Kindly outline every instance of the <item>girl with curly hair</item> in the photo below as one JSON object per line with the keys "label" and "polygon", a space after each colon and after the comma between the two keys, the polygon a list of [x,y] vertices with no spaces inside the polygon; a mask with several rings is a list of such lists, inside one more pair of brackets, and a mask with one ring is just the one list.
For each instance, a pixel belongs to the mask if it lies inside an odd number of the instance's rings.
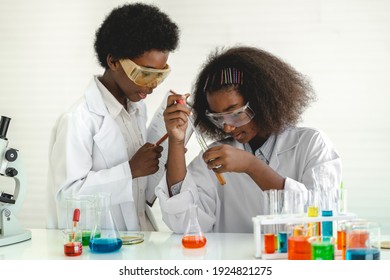
{"label": "girl with curly hair", "polygon": [[[317,129],[296,126],[302,114],[315,96],[310,84],[305,77],[279,58],[263,50],[251,47],[242,46],[213,52],[197,77],[193,92],[194,101],[192,110],[194,121],[204,134],[215,141],[208,150],[199,154],[187,167],[184,152],[184,139],[188,118],[191,113],[188,107],[176,101],[185,99],[186,95],[169,95],[164,116],[169,137],[168,163],[165,176],[156,190],[165,222],[174,232],[183,232],[185,228],[185,213],[191,203],[197,205],[201,227],[204,231],[225,232],[253,232],[252,217],[264,214],[265,191],[270,189],[299,191],[307,198],[310,190],[315,188],[316,177],[315,170],[320,167],[325,167],[334,183],[333,189],[341,185],[341,161],[339,155],[326,135]],[[221,185],[214,173],[222,174],[227,184]]]}

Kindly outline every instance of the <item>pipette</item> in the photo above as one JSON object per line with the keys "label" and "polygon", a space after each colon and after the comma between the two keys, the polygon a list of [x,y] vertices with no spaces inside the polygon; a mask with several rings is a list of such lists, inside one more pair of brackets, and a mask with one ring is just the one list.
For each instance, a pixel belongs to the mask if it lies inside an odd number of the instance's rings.
{"label": "pipette", "polygon": [[[187,116],[188,120],[188,122],[193,130],[195,134],[195,136],[200,146],[203,151],[204,152],[208,150],[208,146],[206,142],[201,134],[197,129],[194,123],[190,117],[191,116]],[[221,185],[225,185],[226,183],[226,182],[222,174],[216,173],[215,174],[218,180]],[[177,100],[178,103],[183,105],[187,105],[186,104],[184,100]],[[170,90],[171,93],[176,94],[173,90]]]}
{"label": "pipette", "polygon": [[76,208],[74,211],[73,216],[73,232],[72,241],[73,243],[76,236],[76,230],[77,224],[79,220],[80,216],[80,209]]}

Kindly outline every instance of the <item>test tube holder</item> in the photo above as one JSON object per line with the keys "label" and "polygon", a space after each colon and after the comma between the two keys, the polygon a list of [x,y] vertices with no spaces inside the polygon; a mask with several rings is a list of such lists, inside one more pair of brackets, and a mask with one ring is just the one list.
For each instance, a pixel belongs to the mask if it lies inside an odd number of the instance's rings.
{"label": "test tube holder", "polygon": [[[307,214],[297,215],[259,215],[252,218],[254,229],[255,258],[258,258],[270,260],[271,259],[287,259],[287,253],[283,253],[277,252],[271,254],[263,252],[263,245],[264,245],[262,233],[262,227],[269,225],[277,225],[284,224],[288,225],[297,224],[302,224],[318,222],[330,221],[334,221],[353,220],[357,218],[357,215],[353,213],[338,213],[340,214],[328,217],[308,217]],[[340,255],[342,252],[335,252],[336,255]]]}

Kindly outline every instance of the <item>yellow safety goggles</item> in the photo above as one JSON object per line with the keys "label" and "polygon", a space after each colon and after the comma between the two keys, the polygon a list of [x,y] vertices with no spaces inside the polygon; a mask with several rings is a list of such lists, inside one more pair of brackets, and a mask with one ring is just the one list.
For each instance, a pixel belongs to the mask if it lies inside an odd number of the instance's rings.
{"label": "yellow safety goggles", "polygon": [[164,69],[158,69],[143,67],[138,65],[129,59],[121,59],[119,61],[126,74],[131,81],[140,86],[152,87],[158,85],[167,77],[170,72],[170,68],[168,64],[166,65]]}

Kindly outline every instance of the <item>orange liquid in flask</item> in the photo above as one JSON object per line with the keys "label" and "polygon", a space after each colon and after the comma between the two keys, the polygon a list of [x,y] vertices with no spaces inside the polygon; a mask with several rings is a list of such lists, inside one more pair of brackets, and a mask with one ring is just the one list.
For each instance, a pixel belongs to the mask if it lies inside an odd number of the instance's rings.
{"label": "orange liquid in flask", "polygon": [[186,248],[192,249],[199,248],[205,246],[207,241],[205,236],[187,235],[182,238],[182,245]]}

